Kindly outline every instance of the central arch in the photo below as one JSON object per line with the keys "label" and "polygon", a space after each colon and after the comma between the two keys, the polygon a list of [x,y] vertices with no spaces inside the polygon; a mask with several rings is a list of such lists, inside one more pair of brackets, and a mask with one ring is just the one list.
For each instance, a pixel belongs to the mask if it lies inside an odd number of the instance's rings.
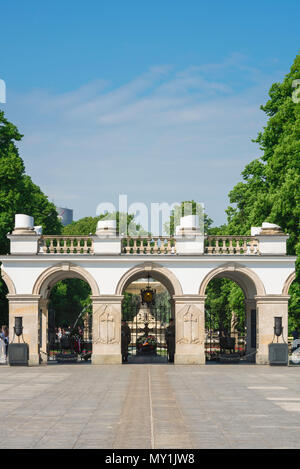
{"label": "central arch", "polygon": [[[158,264],[151,262],[145,262],[135,266],[127,271],[121,278],[116,288],[115,294],[119,296],[124,294],[124,300],[122,304],[122,334],[128,333],[131,339],[125,345],[125,341],[121,347],[122,355],[122,362],[139,363],[166,363],[170,362],[174,363],[175,341],[175,333],[174,324],[171,323],[171,319],[175,319],[175,314],[174,301],[171,301],[175,295],[182,296],[182,288],[176,276],[168,269]],[[148,289],[150,278],[158,283],[163,290],[156,294],[153,303],[147,305],[139,300],[137,295],[126,298],[126,292],[132,295],[127,289],[136,282],[143,282],[148,276]],[[167,327],[168,329],[169,338],[167,342],[166,335]],[[161,293],[164,297],[158,297]],[[142,288],[140,284],[137,288]]]}
{"label": "central arch", "polygon": [[182,295],[182,288],[180,283],[174,274],[168,269],[156,263],[152,262],[146,262],[133,267],[130,269],[122,276],[117,285],[115,293],[117,295],[122,295],[128,285],[135,280],[139,279],[142,275],[148,274],[156,280],[162,283],[168,290],[171,296],[178,295]]}

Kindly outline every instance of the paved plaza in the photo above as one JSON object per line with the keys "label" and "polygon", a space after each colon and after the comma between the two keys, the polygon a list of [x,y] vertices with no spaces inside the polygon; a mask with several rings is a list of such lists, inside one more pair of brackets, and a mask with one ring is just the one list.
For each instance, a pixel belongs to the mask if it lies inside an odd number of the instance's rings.
{"label": "paved plaza", "polygon": [[29,368],[0,366],[1,388],[0,408],[3,418],[0,431],[2,448],[146,448],[150,449],[171,448],[300,448],[300,369],[296,367],[278,367],[247,365],[222,365],[190,366],[145,364],[105,366],[93,366],[86,364],[73,365],[69,364]]}

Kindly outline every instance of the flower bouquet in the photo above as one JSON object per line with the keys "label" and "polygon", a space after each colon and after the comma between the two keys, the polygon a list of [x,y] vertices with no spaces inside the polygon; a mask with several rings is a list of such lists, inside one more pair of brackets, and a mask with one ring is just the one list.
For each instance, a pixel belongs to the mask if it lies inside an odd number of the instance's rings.
{"label": "flower bouquet", "polygon": [[136,344],[137,352],[142,354],[143,353],[156,353],[157,343],[156,338],[152,335],[146,335],[139,337],[136,342]]}

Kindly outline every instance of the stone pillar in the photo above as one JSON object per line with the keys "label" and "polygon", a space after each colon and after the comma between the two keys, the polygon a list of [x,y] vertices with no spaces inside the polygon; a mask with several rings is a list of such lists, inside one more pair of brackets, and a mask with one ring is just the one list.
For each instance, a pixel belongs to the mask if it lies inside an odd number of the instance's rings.
{"label": "stone pillar", "polygon": [[121,347],[121,308],[123,297],[123,295],[101,295],[99,296],[92,296],[93,314],[93,341],[92,364],[122,364]]}
{"label": "stone pillar", "polygon": [[[268,345],[273,341],[274,335],[274,316],[282,317],[283,335],[279,338],[279,342],[283,343],[283,339],[287,344],[288,332],[288,304],[289,296],[279,295],[268,295],[264,296],[256,296],[257,306],[257,345],[256,364],[269,364],[268,349]],[[274,338],[277,342],[277,337]]]}
{"label": "stone pillar", "polygon": [[[23,319],[23,336],[24,340],[29,346],[29,366],[40,365],[39,342],[39,319],[40,295],[30,295],[32,294],[24,295],[15,295],[9,294],[7,297],[9,301],[9,340],[12,341],[14,333],[15,316],[21,316]],[[15,335],[14,342],[18,342],[18,339]],[[20,341],[22,341],[21,337]]]}
{"label": "stone pillar", "polygon": [[173,299],[175,303],[175,317],[176,339],[175,360],[175,364],[205,364],[205,302],[206,296],[194,295],[184,295],[180,296],[174,296]]}
{"label": "stone pillar", "polygon": [[[257,345],[257,320],[256,303],[256,299],[245,299],[245,304],[246,326],[246,354],[250,353],[255,352]],[[253,359],[255,359],[255,354],[253,354]]]}
{"label": "stone pillar", "polygon": [[48,352],[47,348],[48,344],[48,304],[49,300],[47,299],[41,299],[40,302],[40,325],[41,329],[39,333],[40,337],[40,357],[41,361],[43,364],[47,364],[48,356]]}

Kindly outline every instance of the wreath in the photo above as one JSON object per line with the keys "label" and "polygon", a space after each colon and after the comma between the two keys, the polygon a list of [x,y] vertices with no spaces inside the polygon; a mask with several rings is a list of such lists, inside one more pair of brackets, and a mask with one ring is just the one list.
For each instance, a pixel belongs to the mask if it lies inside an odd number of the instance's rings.
{"label": "wreath", "polygon": [[144,351],[155,351],[157,346],[157,342],[155,337],[152,335],[147,335],[149,336],[143,335],[145,336],[138,337],[136,342],[137,350],[141,352]]}

